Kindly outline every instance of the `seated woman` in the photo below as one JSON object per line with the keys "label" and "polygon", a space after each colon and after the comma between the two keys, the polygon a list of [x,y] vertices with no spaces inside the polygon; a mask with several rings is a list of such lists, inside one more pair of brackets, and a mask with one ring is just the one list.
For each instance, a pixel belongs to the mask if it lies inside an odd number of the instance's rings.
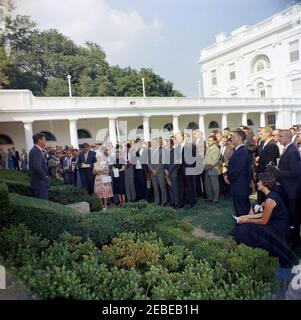
{"label": "seated woman", "polygon": [[268,172],[264,172],[259,175],[258,189],[264,193],[266,197],[266,199],[263,205],[264,208],[262,214],[250,214],[239,217],[237,223],[239,224],[237,227],[235,238],[238,243],[242,243],[255,248],[261,248],[267,250],[271,255],[279,258],[279,262],[282,267],[286,267],[291,265],[291,253],[288,245],[290,225],[289,222],[289,215],[283,201],[278,193],[272,190],[277,184],[274,175]]}

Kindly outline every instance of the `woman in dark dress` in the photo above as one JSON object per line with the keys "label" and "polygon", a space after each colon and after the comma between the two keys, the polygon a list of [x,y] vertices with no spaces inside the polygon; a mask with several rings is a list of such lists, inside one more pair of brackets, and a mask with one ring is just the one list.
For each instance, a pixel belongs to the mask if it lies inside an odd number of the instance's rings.
{"label": "woman in dark dress", "polygon": [[279,262],[282,267],[290,266],[292,257],[289,247],[289,232],[290,228],[289,219],[289,215],[281,197],[277,192],[273,191],[273,188],[276,187],[276,181],[274,175],[267,172],[265,172],[259,175],[258,190],[262,191],[265,195],[266,199],[263,205],[264,208],[263,213],[245,215],[238,218],[238,225],[235,238],[238,243],[242,243],[255,248],[261,248],[267,250],[271,255],[279,258]]}
{"label": "woman in dark dress", "polygon": [[122,208],[125,202],[125,168],[126,168],[125,164],[125,160],[120,158],[119,149],[120,148],[116,148],[116,157],[113,162],[112,170],[113,172],[113,193],[117,195],[118,195],[119,200],[119,204]]}

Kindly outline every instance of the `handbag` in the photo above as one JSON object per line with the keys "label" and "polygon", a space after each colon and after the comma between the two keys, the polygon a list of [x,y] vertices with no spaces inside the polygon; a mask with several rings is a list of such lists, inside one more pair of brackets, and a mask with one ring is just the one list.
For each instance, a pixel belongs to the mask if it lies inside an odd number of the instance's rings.
{"label": "handbag", "polygon": [[111,176],[105,176],[105,175],[101,177],[102,184],[103,182],[104,184],[107,183],[111,183],[112,181],[112,180]]}

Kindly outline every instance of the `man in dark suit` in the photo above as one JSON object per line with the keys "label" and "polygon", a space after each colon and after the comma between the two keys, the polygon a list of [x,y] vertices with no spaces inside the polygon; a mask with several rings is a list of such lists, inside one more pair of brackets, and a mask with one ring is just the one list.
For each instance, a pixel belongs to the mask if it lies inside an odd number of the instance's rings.
{"label": "man in dark suit", "polygon": [[96,155],[95,151],[90,150],[90,146],[87,142],[82,145],[82,151],[79,156],[78,163],[78,167],[79,167],[82,185],[88,192],[90,195],[93,194],[94,190],[94,181],[93,170],[93,166],[96,161]]}
{"label": "man in dark suit", "polygon": [[131,162],[134,166],[134,179],[136,194],[136,199],[137,201],[141,200],[150,199],[149,189],[147,189],[147,186],[146,175],[148,171],[148,167],[147,167],[149,155],[148,149],[142,145],[140,138],[137,138],[134,146],[132,152]]}
{"label": "man in dark suit", "polygon": [[14,169],[19,170],[20,170],[19,164],[20,158],[19,152],[18,152],[14,146],[12,148],[12,155],[14,167]]}
{"label": "man in dark suit", "polygon": [[65,153],[65,155],[63,158],[62,165],[64,182],[67,184],[73,185],[75,180],[74,177],[73,167],[72,158],[72,154],[71,150],[67,150]]}
{"label": "man in dark suit", "polygon": [[167,201],[167,193],[165,177],[164,169],[164,165],[167,161],[167,153],[166,149],[162,148],[160,145],[159,138],[154,138],[152,141],[152,146],[150,152],[151,160],[148,164],[148,168],[151,172],[151,182],[153,187],[154,193],[154,197],[155,203],[159,204],[166,205]]}
{"label": "man in dark suit", "polygon": [[[258,149],[257,163],[256,172],[257,178],[260,173],[264,172],[265,168],[270,164],[277,165],[277,160],[280,156],[279,153],[279,149],[275,141],[272,136],[273,132],[273,131],[270,127],[266,127],[261,129],[261,143],[259,148]],[[257,194],[257,200],[260,205],[265,199],[265,195],[260,191],[258,191]]]}
{"label": "man in dark suit", "polygon": [[205,195],[204,181],[205,181],[204,162],[204,158],[207,150],[207,146],[205,141],[203,137],[203,132],[197,129],[194,129],[192,133],[193,141],[191,142],[195,145],[196,149],[196,167],[198,171],[195,176],[195,187],[196,197]]}
{"label": "man in dark suit", "polygon": [[179,189],[178,191],[180,199],[179,200],[179,206],[181,207],[185,206],[186,209],[190,209],[196,201],[195,186],[195,175],[198,174],[194,171],[196,164],[196,146],[187,141],[189,138],[188,134],[184,139],[184,134],[180,132],[176,135],[176,139],[178,144],[176,150],[175,149],[176,158],[179,164],[178,177],[178,185]]}
{"label": "man in dark suit", "polygon": [[43,149],[46,145],[46,139],[44,134],[38,133],[33,136],[34,147],[30,150],[29,155],[29,169],[31,176],[31,187],[36,197],[41,199],[48,200],[48,191],[50,184],[50,182],[48,174],[48,170],[44,154]]}
{"label": "man in dark suit", "polygon": [[230,190],[230,185],[225,182],[224,180],[224,176],[226,173],[228,169],[229,163],[229,161],[233,154],[234,150],[234,148],[232,144],[232,138],[226,138],[224,137],[222,141],[221,151],[220,160],[221,158],[222,170],[222,176],[223,174],[222,183],[222,192],[224,195],[224,199],[228,201],[231,197]]}
{"label": "man in dark suit", "polygon": [[172,207],[176,209],[179,205],[178,186],[178,166],[175,159],[175,151],[172,138],[171,140],[170,138],[169,145],[169,157],[164,166],[164,172],[167,178],[171,182],[168,184],[168,188],[170,199],[170,203]]}
{"label": "man in dark suit", "polygon": [[292,142],[292,134],[290,130],[280,130],[279,135],[279,139],[281,144],[285,147],[282,155],[279,162],[279,168],[280,182],[284,189],[287,194],[291,225],[291,241],[294,246],[300,244],[300,233],[301,211],[298,205],[300,199],[301,193],[301,163],[300,154],[297,148]]}
{"label": "man in dark suit", "polygon": [[224,177],[226,183],[230,184],[230,192],[232,196],[235,210],[237,216],[245,215],[249,214],[250,208],[251,208],[249,196],[251,191],[250,184],[252,176],[252,168],[251,159],[248,151],[244,144],[246,137],[246,133],[240,129],[238,129],[233,132],[232,143],[235,147],[235,151],[229,161],[228,171]]}

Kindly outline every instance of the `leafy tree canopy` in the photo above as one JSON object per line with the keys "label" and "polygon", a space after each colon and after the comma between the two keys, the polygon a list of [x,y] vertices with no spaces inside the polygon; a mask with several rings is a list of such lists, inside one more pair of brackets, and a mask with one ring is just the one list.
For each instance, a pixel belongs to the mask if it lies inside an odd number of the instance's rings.
{"label": "leafy tree canopy", "polygon": [[[146,96],[183,96],[178,90],[174,90],[171,82],[166,81],[158,75],[154,73],[152,69],[144,68],[137,70],[130,67],[110,66],[106,60],[106,55],[102,47],[93,42],[88,42],[83,46],[78,46],[71,39],[54,29],[40,31],[35,23],[27,16],[18,15],[14,18],[6,17],[6,30],[0,39],[0,87],[10,89],[29,89],[37,96],[68,96],[67,74],[71,74],[72,90],[73,96],[143,96],[141,78],[145,78]],[[9,42],[10,56],[5,55],[5,48]]]}

